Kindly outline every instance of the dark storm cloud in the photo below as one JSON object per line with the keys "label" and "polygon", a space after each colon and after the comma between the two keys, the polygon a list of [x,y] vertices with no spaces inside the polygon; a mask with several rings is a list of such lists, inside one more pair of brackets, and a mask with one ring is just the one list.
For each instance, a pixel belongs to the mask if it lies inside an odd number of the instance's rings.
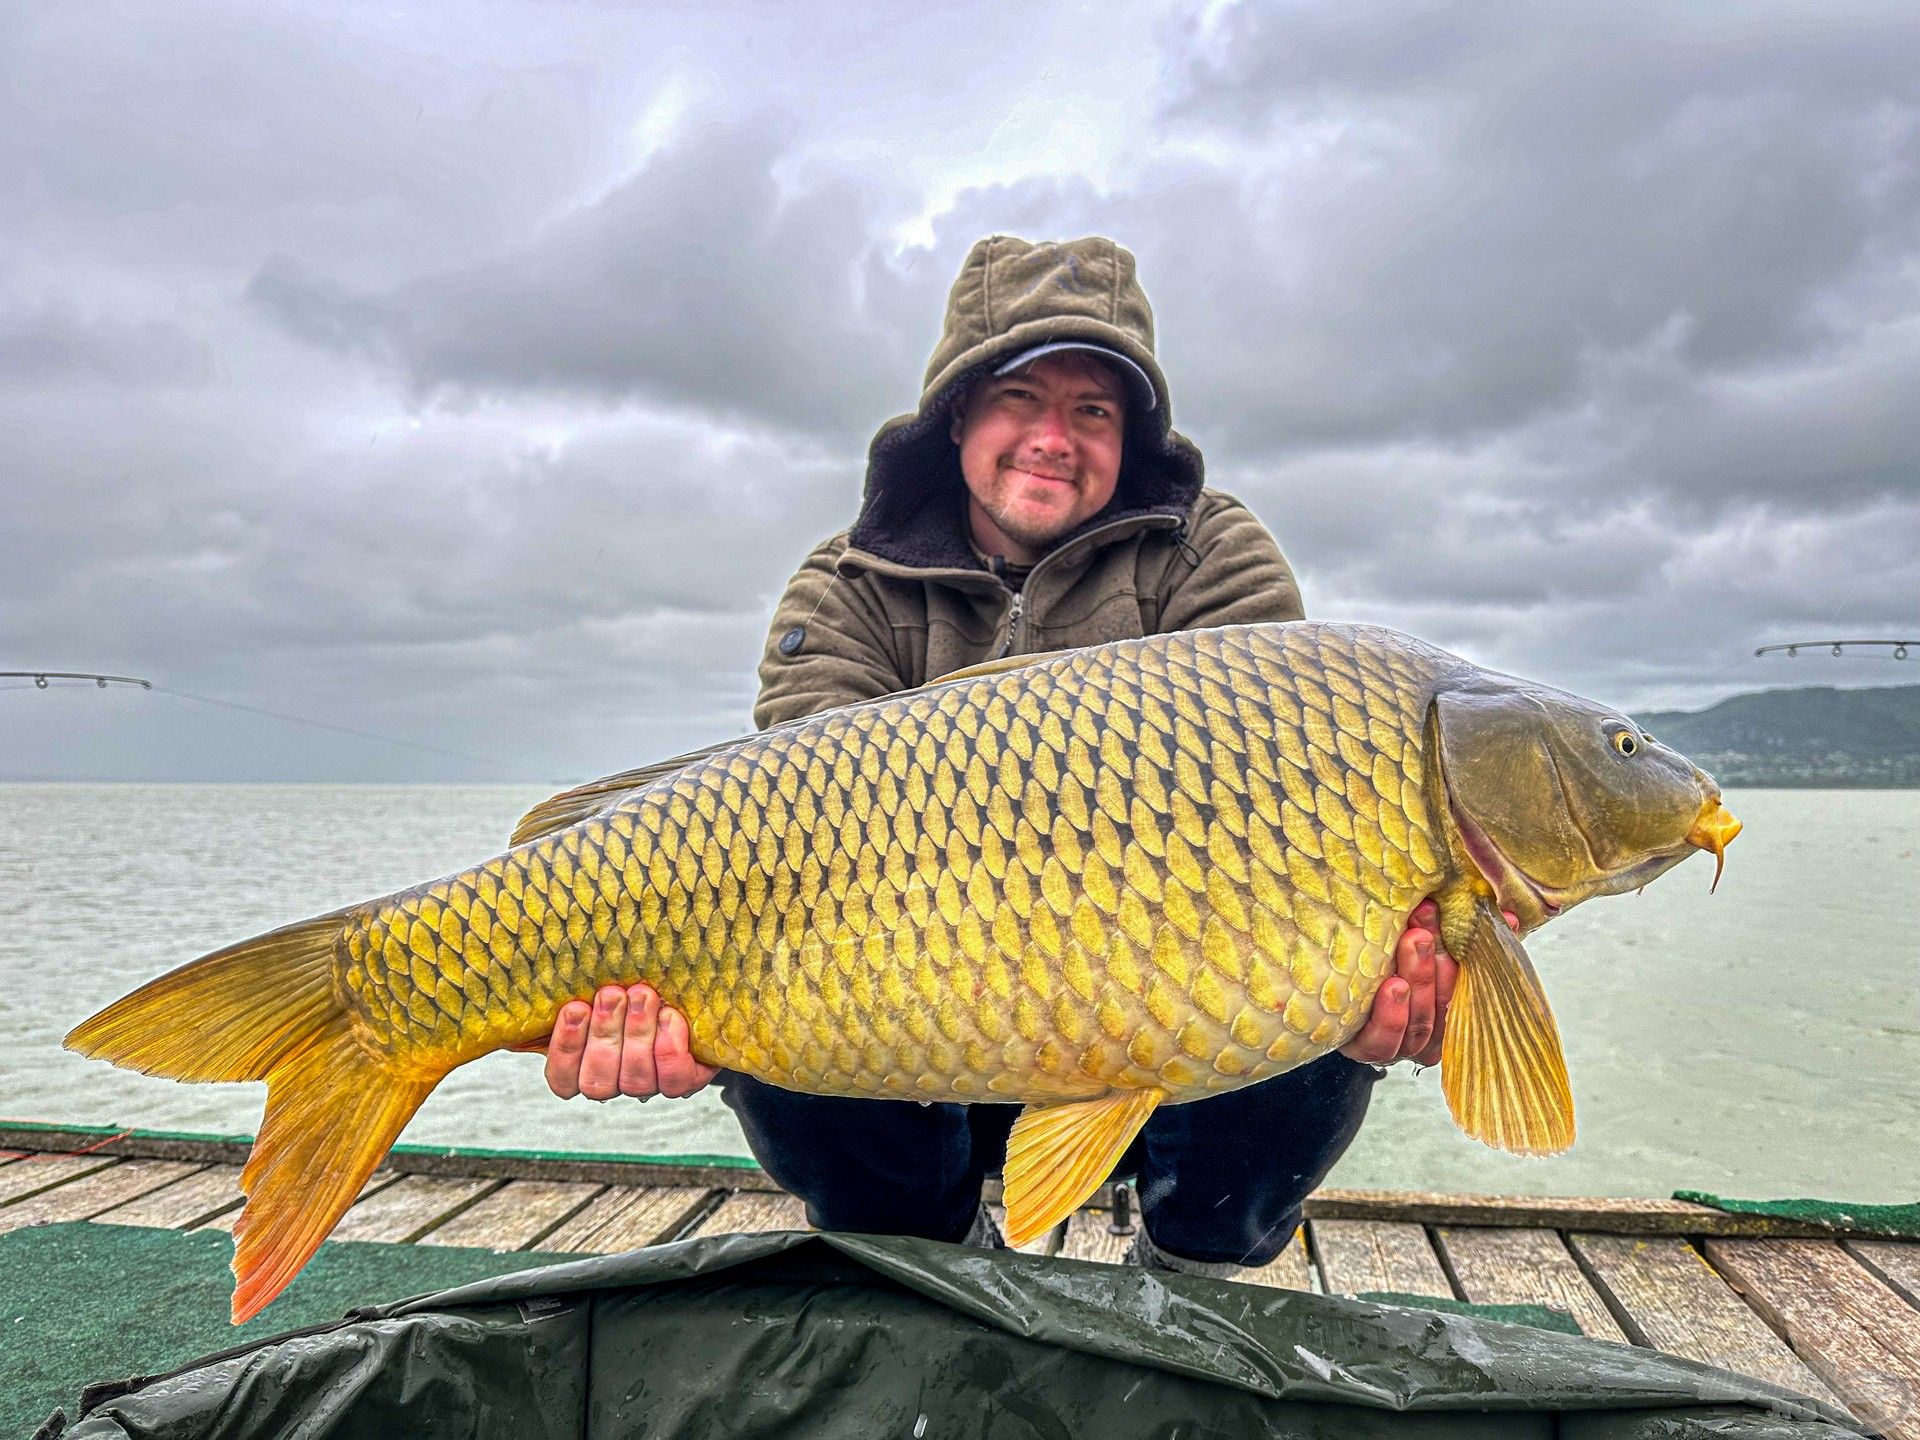
{"label": "dark storm cloud", "polygon": [[[1583,401],[1621,355],[1664,351],[1689,372],[1768,368],[1848,341],[1861,322],[1911,312],[1910,277],[1896,284],[1920,226],[1920,26],[1910,10],[1599,7],[1385,4],[1232,7],[1198,43],[1167,109],[1176,127],[1234,140],[1267,162],[1239,191],[1233,236],[1246,255],[1194,253],[1200,237],[1168,238],[1182,262],[1173,273],[1208,277],[1189,293],[1228,361],[1208,393],[1244,444],[1282,447],[1406,434],[1468,435]],[[1231,382],[1236,372],[1262,374],[1265,390]]]}
{"label": "dark storm cloud", "polygon": [[211,363],[206,349],[187,329],[163,319],[131,320],[115,314],[83,315],[69,299],[27,309],[0,311],[0,383],[21,386],[56,386],[98,380],[119,385],[183,384],[206,379]]}
{"label": "dark storm cloud", "polygon": [[[1012,56],[986,26],[924,28],[902,12],[894,46],[862,49],[843,17],[496,5],[487,17],[271,6],[46,10],[0,22],[0,192],[23,199],[0,230],[0,433],[6,434],[8,524],[0,527],[0,658],[148,673],[201,692],[507,759],[478,767],[150,697],[109,712],[61,696],[6,711],[10,774],[564,779],[636,763],[743,728],[772,597],[812,542],[851,520],[871,429],[914,401],[954,267],[979,235],[1112,233],[1139,254],[1182,427],[1206,447],[1213,482],[1246,497],[1282,538],[1317,616],[1377,620],[1621,703],[1688,703],[1788,676],[1745,662],[1752,645],[1812,630],[1910,625],[1920,589],[1920,301],[1920,29],[1896,9],[1591,11],[1392,4],[1239,7],[1158,24],[1162,54],[1129,70],[1071,63],[1085,28],[1072,11],[1018,14],[1046,43]],[[1156,17],[1119,8],[1104,33],[1146,34]]]}
{"label": "dark storm cloud", "polygon": [[324,345],[389,355],[415,393],[426,397],[554,391],[605,400],[641,398],[690,405],[737,421],[846,436],[872,426],[880,406],[909,404],[949,277],[930,268],[897,269],[876,243],[876,198],[851,179],[814,179],[783,191],[773,172],[787,152],[778,118],[691,123],[606,196],[560,216],[523,241],[478,264],[442,271],[376,296],[351,294],[330,278],[275,260],[255,277],[249,293],[291,330]]}

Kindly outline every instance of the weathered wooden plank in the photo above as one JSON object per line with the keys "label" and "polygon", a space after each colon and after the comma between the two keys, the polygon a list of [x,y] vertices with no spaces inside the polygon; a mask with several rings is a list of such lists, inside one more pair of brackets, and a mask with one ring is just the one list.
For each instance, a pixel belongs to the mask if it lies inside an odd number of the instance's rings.
{"label": "weathered wooden plank", "polygon": [[[1596,1233],[1804,1237],[1829,1238],[1853,1234],[1786,1218],[1736,1215],[1689,1203],[1662,1199],[1510,1196],[1331,1189],[1317,1192],[1304,1202],[1307,1219],[1375,1219],[1441,1225],[1576,1229]],[[398,1173],[550,1180],[628,1186],[684,1186],[779,1192],[771,1178],[753,1165],[689,1164],[636,1157],[540,1153],[399,1145],[388,1156],[383,1166]],[[252,1141],[242,1138],[0,1122],[0,1153],[59,1154],[84,1148],[105,1158],[161,1158],[232,1164],[245,1162]],[[988,1200],[999,1199],[999,1179],[990,1177],[985,1188]],[[1111,1203],[1104,1186],[1091,1203],[1102,1207]]]}
{"label": "weathered wooden plank", "polygon": [[[235,1207],[204,1221],[184,1228],[196,1230],[216,1230],[232,1233],[242,1212],[239,1207]],[[362,1201],[381,1190],[398,1182],[401,1176],[383,1167],[374,1172],[362,1188],[355,1203]]]}
{"label": "weathered wooden plank", "polygon": [[1634,1343],[1715,1365],[1823,1399],[1832,1399],[1830,1392],[1686,1241],[1667,1237],[1636,1237],[1575,1233],[1567,1241]]}
{"label": "weathered wooden plank", "polygon": [[0,1234],[35,1224],[85,1220],[128,1199],[170,1183],[199,1167],[188,1162],[142,1160],[121,1162],[43,1191],[0,1210]]}
{"label": "weathered wooden plank", "polygon": [[803,1202],[792,1195],[743,1191],[732,1194],[690,1231],[690,1235],[709,1236],[736,1233],[743,1234],[810,1229]]}
{"label": "weathered wooden plank", "polygon": [[1238,1278],[1245,1283],[1312,1292],[1318,1288],[1307,1241],[1306,1227],[1302,1224],[1284,1249],[1267,1265],[1248,1269]]}
{"label": "weathered wooden plank", "polygon": [[92,1217],[106,1223],[163,1228],[188,1229],[241,1204],[244,1198],[239,1189],[242,1166],[216,1165],[203,1168],[176,1181]]}
{"label": "weathered wooden plank", "polygon": [[0,1170],[0,1206],[7,1206],[52,1188],[104,1169],[117,1163],[112,1156],[34,1156]]}
{"label": "weathered wooden plank", "polygon": [[410,1174],[376,1193],[356,1202],[330,1234],[329,1240],[404,1242],[440,1224],[480,1196],[500,1186],[501,1181],[485,1178],[453,1179]]}
{"label": "weathered wooden plank", "polygon": [[1083,1209],[1069,1217],[1058,1254],[1067,1258],[1110,1264],[1123,1264],[1134,1241],[1139,1223],[1138,1212],[1133,1212],[1130,1225],[1121,1233],[1113,1233],[1113,1212],[1105,1209]]}
{"label": "weathered wooden plank", "polygon": [[417,1238],[422,1245],[460,1246],[510,1251],[532,1248],[541,1237],[573,1215],[605,1188],[596,1184],[567,1182],[512,1181]]}
{"label": "weathered wooden plank", "polygon": [[1578,1266],[1558,1231],[1539,1229],[1441,1227],[1436,1238],[1466,1301],[1487,1304],[1527,1304],[1547,1306],[1569,1312],[1588,1336],[1623,1343],[1630,1341]]}
{"label": "weathered wooden plank", "polygon": [[1920,1242],[1884,1240],[1854,1240],[1845,1242],[1845,1248],[1906,1299],[1909,1304],[1920,1309]]}
{"label": "weathered wooden plank", "polygon": [[1920,1440],[1920,1315],[1893,1290],[1831,1241],[1709,1240],[1705,1246],[1708,1258],[1857,1416],[1884,1431],[1890,1440]]}
{"label": "weathered wooden plank", "polygon": [[1327,1293],[1352,1295],[1367,1292],[1390,1292],[1446,1298],[1456,1297],[1423,1226],[1407,1222],[1354,1220],[1315,1220],[1310,1225],[1313,1246]]}
{"label": "weathered wooden plank", "polygon": [[1781,1217],[1738,1215],[1687,1202],[1653,1198],[1508,1196],[1330,1189],[1317,1192],[1304,1202],[1307,1219],[1380,1219],[1435,1225],[1542,1228],[1588,1232],[1686,1236],[1709,1235],[1764,1237],[1830,1237],[1837,1233],[1829,1228]]}
{"label": "weathered wooden plank", "polygon": [[722,1193],[696,1187],[617,1187],[602,1194],[540,1242],[543,1250],[561,1252],[608,1253],[640,1248],[650,1244],[676,1238]]}
{"label": "weathered wooden plank", "polygon": [[[686,1163],[625,1156],[506,1151],[403,1144],[391,1149],[382,1166],[397,1173],[555,1180],[631,1186],[693,1186],[778,1191],[779,1187],[753,1163]],[[84,1147],[110,1158],[158,1158],[196,1160],[205,1163],[245,1163],[252,1145],[250,1138],[175,1134],[134,1130],[107,1131],[99,1127],[53,1127],[0,1122],[0,1148],[33,1152],[68,1152]]]}

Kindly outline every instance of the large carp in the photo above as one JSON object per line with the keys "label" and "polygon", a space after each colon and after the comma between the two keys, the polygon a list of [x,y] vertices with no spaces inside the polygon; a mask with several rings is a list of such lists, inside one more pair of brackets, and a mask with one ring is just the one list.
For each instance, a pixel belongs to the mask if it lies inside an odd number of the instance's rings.
{"label": "large carp", "polygon": [[1339,1046],[1362,1026],[1411,910],[1431,894],[1460,974],[1444,1035],[1443,1088],[1458,1124],[1487,1143],[1522,1152],[1557,1152],[1573,1140],[1572,1102],[1555,1023],[1532,966],[1499,910],[1516,913],[1523,933],[1584,898],[1639,887],[1699,847],[1719,854],[1737,829],[1710,778],[1617,713],[1572,695],[1494,673],[1393,631],[1355,625],[1301,623],[1222,627],[995,662],[910,691],[823,713],[557,796],[525,817],[508,852],[455,875],[239,943],[158,978],[75,1028],[66,1043],[78,1052],[181,1081],[266,1080],[267,1112],[241,1182],[249,1198],[237,1227],[235,1321],[267,1305],[309,1258],[430,1091],[456,1065],[548,1033],[560,1005],[605,983],[646,980],[686,1015],[699,1059],[811,1094],[1022,1103],[1005,1170],[1010,1240],[1042,1234],[1095,1190],[1152,1110],[1270,1078]]}

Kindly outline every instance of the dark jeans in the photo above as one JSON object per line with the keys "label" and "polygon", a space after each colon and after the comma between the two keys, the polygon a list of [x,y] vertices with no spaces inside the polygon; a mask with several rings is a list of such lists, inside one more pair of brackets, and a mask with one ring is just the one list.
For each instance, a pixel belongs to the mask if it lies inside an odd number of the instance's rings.
{"label": "dark jeans", "polygon": [[[1156,1245],[1177,1255],[1201,1261],[1262,1265],[1282,1250],[1301,1221],[1301,1205],[1356,1136],[1377,1072],[1335,1053],[1263,1083],[1155,1112],[1115,1173],[1136,1173],[1145,1224]],[[723,1079],[725,1101],[737,1114],[757,1161],[782,1187],[806,1201],[810,1223],[823,1230],[912,1235],[954,1243],[966,1236],[976,1216],[984,1176],[1001,1168],[1007,1136],[1020,1108],[1010,1104],[959,1105],[810,1096],[731,1073]]]}

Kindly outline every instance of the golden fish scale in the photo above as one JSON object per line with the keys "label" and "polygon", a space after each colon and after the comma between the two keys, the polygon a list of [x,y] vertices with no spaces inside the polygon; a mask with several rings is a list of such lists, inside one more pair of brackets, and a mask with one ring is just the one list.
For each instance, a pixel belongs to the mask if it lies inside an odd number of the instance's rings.
{"label": "golden fish scale", "polygon": [[614,810],[381,904],[349,927],[338,964],[343,993],[368,1043],[430,1071],[545,1033],[558,1006],[605,983],[646,979],[687,1016],[702,1058],[805,1092],[950,1100],[1088,1098],[1119,1087],[1161,1086],[1177,1101],[1249,1083],[1325,1053],[1360,1027],[1409,911],[1438,884],[1444,859],[1425,805],[1421,725],[1443,655],[1384,633],[1304,624],[1195,632],[1084,650],[1025,672],[954,682],[752,736],[629,797]]}

